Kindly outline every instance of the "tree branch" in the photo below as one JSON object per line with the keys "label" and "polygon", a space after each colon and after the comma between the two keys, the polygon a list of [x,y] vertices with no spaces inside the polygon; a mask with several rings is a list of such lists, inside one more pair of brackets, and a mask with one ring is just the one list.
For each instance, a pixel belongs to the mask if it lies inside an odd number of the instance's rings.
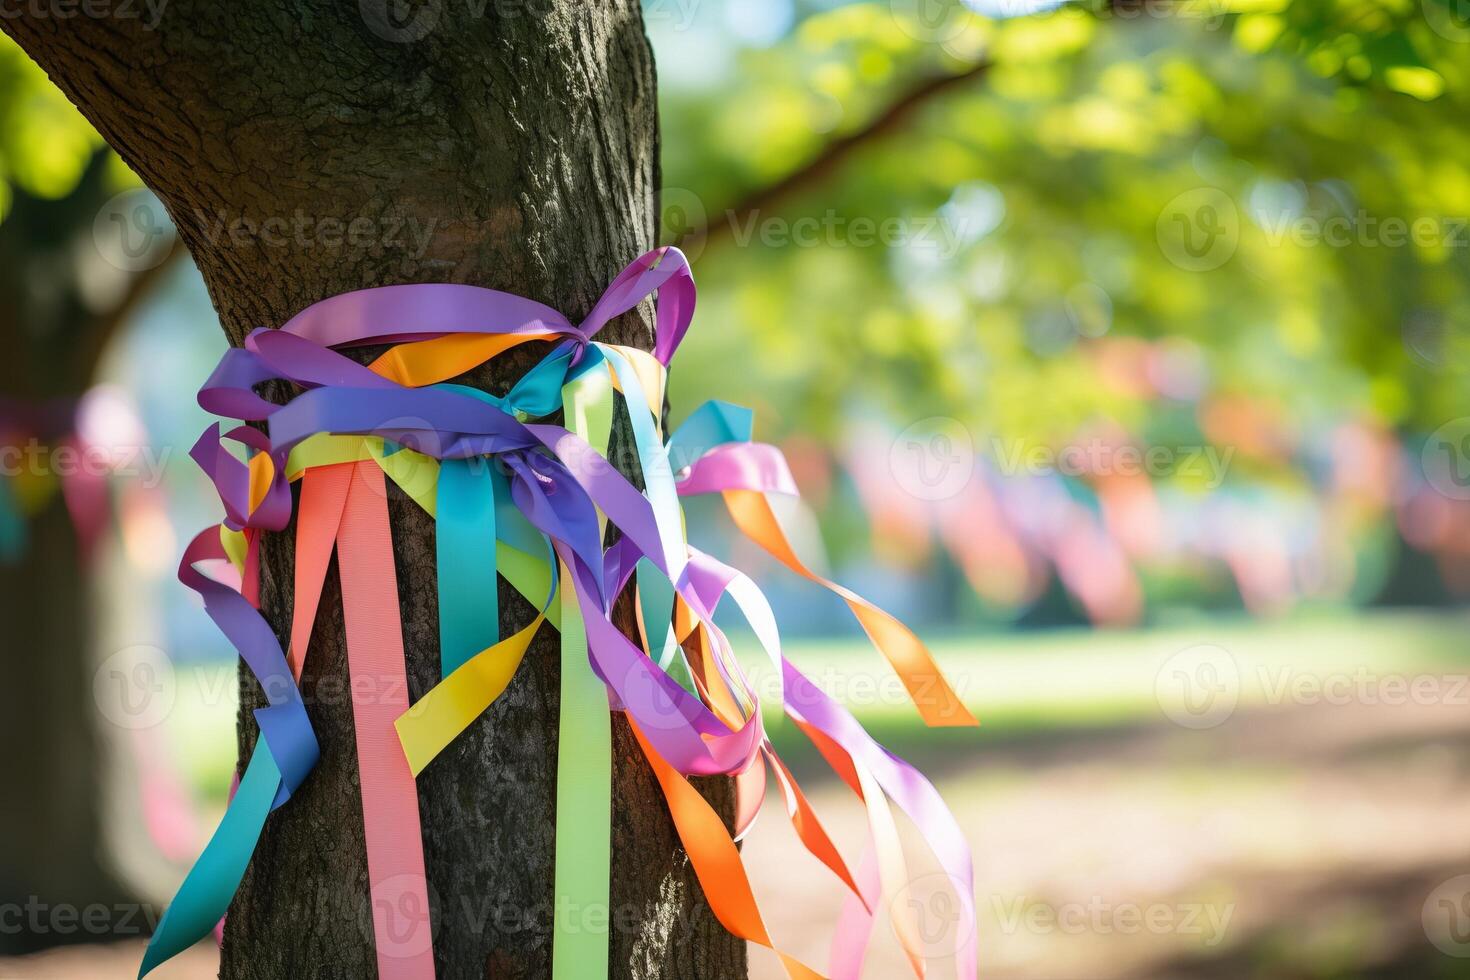
{"label": "tree branch", "polygon": [[904,93],[861,128],[829,143],[807,162],[773,183],[754,190],[731,206],[722,210],[719,218],[680,236],[679,243],[717,240],[746,223],[750,217],[762,211],[774,209],[799,192],[822,183],[833,175],[853,156],[868,145],[903,129],[924,106],[944,95],[986,74],[994,64],[986,59],[960,73],[927,78]]}

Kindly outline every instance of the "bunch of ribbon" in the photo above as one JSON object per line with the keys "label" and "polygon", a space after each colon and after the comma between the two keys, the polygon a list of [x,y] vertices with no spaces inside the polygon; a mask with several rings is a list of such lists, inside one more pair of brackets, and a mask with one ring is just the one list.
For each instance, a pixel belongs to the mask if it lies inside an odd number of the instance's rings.
{"label": "bunch of ribbon", "polygon": [[[539,628],[549,621],[560,633],[561,684],[554,886],[559,907],[606,908],[610,892],[611,710],[624,712],[659,782],[714,915],[736,936],[775,949],[792,978],[821,975],[773,946],[735,846],[754,818],[772,774],[799,839],[845,885],[849,894],[833,946],[830,976],[857,977],[881,900],[906,888],[908,872],[890,804],[897,804],[923,832],[956,894],[960,921],[974,921],[971,858],[963,834],[929,781],[876,743],[849,713],[785,658],[771,608],[750,578],[686,543],[680,496],[719,493],[738,529],[797,573],[837,592],[896,670],[928,725],[976,724],[917,637],[892,616],[805,567],[784,535],[767,495],[798,493],[778,449],[754,442],[748,410],[707,402],[668,438],[660,428],[667,368],[693,317],[695,286],[683,253],[668,247],[643,255],[619,276],[580,325],[539,303],[494,290],[445,283],[380,287],[324,299],[277,329],[259,329],[226,355],[199,395],[205,410],[243,423],[225,432],[213,425],[191,452],[219,489],[227,519],[190,544],[179,571],[260,682],[269,704],[256,712],[260,735],[225,817],[161,922],[139,975],[208,934],[226,911],[269,813],[300,787],[319,755],[298,685],[333,548],[338,553],[379,973],[385,980],[434,976],[431,929],[396,935],[387,918],[396,907],[428,908],[415,778],[506,689]],[[727,595],[743,614],[780,680],[783,709],[867,808],[869,851],[856,870],[844,860],[766,735],[757,692],[713,614]],[[435,519],[442,680],[413,705],[381,693],[408,690],[385,486],[390,479]],[[259,535],[287,527],[298,481],[294,617],[285,651],[257,609]],[[450,382],[499,354],[529,341],[555,341],[551,352],[502,398]],[[579,980],[608,976],[608,935],[558,924],[553,935],[554,976]],[[657,294],[653,353],[593,340],[603,325]],[[608,461],[617,392],[625,405],[645,489],[640,490]],[[738,818],[734,836],[687,778],[722,773],[737,778]],[[540,613],[517,634],[500,636],[497,574],[534,603]],[[924,974],[923,938],[911,903],[893,903],[892,925],[917,975]],[[613,625],[613,604],[631,589],[639,614],[636,640]],[[393,345],[366,366],[335,349],[369,343]],[[265,381],[287,381],[295,396],[280,406],[255,393]],[[955,952],[960,977],[975,976],[974,946],[967,942]],[[240,574],[213,578],[203,570],[228,558]],[[224,446],[226,440],[245,446],[245,462]],[[609,524],[621,533],[605,547]]]}

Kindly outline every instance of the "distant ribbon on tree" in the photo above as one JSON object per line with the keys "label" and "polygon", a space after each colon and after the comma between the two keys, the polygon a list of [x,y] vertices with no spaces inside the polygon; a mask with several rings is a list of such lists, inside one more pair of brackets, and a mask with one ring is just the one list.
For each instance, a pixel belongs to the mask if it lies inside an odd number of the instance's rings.
{"label": "distant ribbon on tree", "polygon": [[[129,403],[110,388],[100,385],[78,398],[54,399],[38,403],[0,397],[0,565],[24,560],[31,547],[30,522],[60,495],[75,531],[79,555],[84,562],[90,560],[114,516],[110,479],[116,472],[126,469],[144,439],[142,426]],[[106,415],[114,430],[126,431],[130,446],[107,445],[89,422]],[[124,484],[124,494],[133,489]]]}
{"label": "distant ribbon on tree", "polygon": [[[448,283],[388,286],[339,295],[312,306],[278,329],[258,329],[225,356],[199,395],[203,408],[238,425],[210,427],[191,452],[218,488],[226,518],[190,544],[179,572],[259,681],[269,704],[255,712],[261,734],[223,821],[168,909],[146,953],[140,976],[210,933],[238,887],[265,821],[306,780],[320,754],[299,685],[332,551],[340,572],[378,967],[383,980],[427,980],[436,970],[415,778],[506,690],[538,631],[549,622],[560,634],[561,685],[554,885],[558,908],[607,909],[610,895],[611,711],[624,712],[655,775],[713,912],[732,934],[774,949],[794,979],[822,975],[774,946],[735,844],[748,829],[772,774],[799,839],[849,891],[827,976],[857,978],[880,901],[904,891],[909,878],[890,807],[894,803],[918,825],[953,888],[960,921],[974,921],[971,856],[965,838],[930,781],[874,741],[849,713],[786,659],[771,607],[749,577],[687,543],[681,497],[719,493],[738,529],[793,571],[837,593],[894,668],[929,726],[977,724],[918,637],[891,615],[805,566],[782,529],[768,495],[798,492],[780,450],[752,440],[752,413],[726,403],[707,402],[670,435],[661,424],[668,367],[693,317],[696,289],[684,254],[665,247],[636,259],[577,325],[547,306],[505,292]],[[841,854],[767,736],[757,692],[714,614],[727,597],[742,613],[780,682],[780,705],[867,809],[871,840],[857,871]],[[435,518],[442,680],[410,705],[386,489],[390,481]],[[287,528],[297,518],[293,619],[285,651],[257,609],[261,534]],[[587,980],[608,976],[607,931],[572,927],[558,915],[553,938],[554,977]],[[452,382],[492,358],[529,341],[552,341],[552,351],[501,398]],[[604,324],[657,294],[653,353],[594,340]],[[688,779],[717,773],[737,777],[739,823],[733,835]],[[626,405],[642,489],[608,460],[618,398]],[[501,636],[496,577],[502,576],[539,611],[529,626]],[[894,901],[892,927],[918,976],[924,973],[923,939],[913,903]],[[614,603],[632,595],[639,629],[632,640],[613,623]],[[337,349],[385,343],[387,350],[365,366]],[[282,406],[256,394],[264,382],[283,382],[295,394]],[[977,954],[971,941],[955,952],[960,976],[974,978]]]}

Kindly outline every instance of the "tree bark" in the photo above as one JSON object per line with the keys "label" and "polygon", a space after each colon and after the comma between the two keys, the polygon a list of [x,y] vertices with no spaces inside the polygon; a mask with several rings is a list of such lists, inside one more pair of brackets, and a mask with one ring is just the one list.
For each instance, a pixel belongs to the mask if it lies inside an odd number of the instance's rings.
{"label": "tree bark", "polygon": [[[58,19],[0,0],[1,22],[163,200],[200,268],[226,333],[237,345],[253,327],[276,326],[317,299],[366,286],[423,281],[463,282],[509,290],[583,316],[620,268],[654,242],[658,175],[655,70],[636,0],[586,4],[565,0],[483,4],[430,0],[399,21],[385,0],[304,3],[173,0],[152,27],[147,18]],[[418,781],[440,977],[549,977],[558,682],[555,636],[546,630],[506,694]],[[347,671],[336,571],[330,576],[302,685],[323,750],[320,764],[289,804],[272,817],[227,921],[221,975],[228,978],[371,977],[376,973],[350,704],[338,696]],[[708,911],[650,773],[620,719],[615,726],[611,975],[620,978],[731,978],[745,975],[745,945],[726,934]],[[394,489],[390,504],[412,695],[421,695],[437,677],[433,523]],[[267,536],[263,551],[262,608],[283,640],[291,614],[292,532]],[[545,349],[502,358],[467,380],[503,392]],[[648,308],[609,324],[603,339],[647,347],[652,342]],[[256,737],[248,711],[263,700],[249,678],[242,681],[241,757]],[[501,584],[506,629],[529,622],[530,610]],[[732,789],[719,779],[706,788],[728,813]]]}

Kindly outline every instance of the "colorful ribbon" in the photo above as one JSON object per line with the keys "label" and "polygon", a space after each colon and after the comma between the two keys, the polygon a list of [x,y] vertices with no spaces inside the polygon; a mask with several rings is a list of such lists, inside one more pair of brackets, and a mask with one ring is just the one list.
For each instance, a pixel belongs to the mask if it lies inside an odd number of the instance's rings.
{"label": "colorful ribbon", "polygon": [[[784,459],[775,447],[753,443],[749,411],[718,402],[702,406],[671,436],[660,428],[667,368],[692,319],[696,292],[686,259],[672,247],[642,256],[621,273],[579,325],[543,305],[504,292],[457,285],[407,285],[365,290],[323,300],[276,330],[261,328],[225,356],[200,393],[200,405],[239,424],[209,429],[192,452],[219,490],[226,522],[191,545],[180,573],[262,682],[270,706],[257,713],[262,736],[223,822],[163,919],[141,973],[204,936],[224,912],[267,817],[307,776],[318,750],[297,689],[332,550],[338,553],[354,695],[362,678],[403,693],[354,701],[379,972],[383,977],[423,980],[434,975],[417,801],[412,781],[505,690],[541,626],[549,619],[562,633],[555,884],[559,914],[553,938],[554,976],[583,980],[608,975],[608,935],[573,925],[580,910],[606,909],[610,890],[611,748],[609,710],[624,711],[655,773],[715,916],[738,936],[771,947],[794,979],[820,975],[773,945],[734,843],[750,829],[771,773],[800,842],[849,890],[831,965],[833,977],[856,977],[878,902],[905,886],[906,866],[889,807],[894,802],[918,825],[955,888],[962,917],[974,919],[969,847],[930,783],[879,745],[785,658],[770,606],[750,578],[687,545],[681,496],[719,492],[739,529],[789,567],[840,596],[899,675],[928,725],[974,725],[972,717],[915,634],[865,599],[809,571],[792,549],[765,494],[797,492]],[[855,875],[765,734],[761,701],[713,614],[725,595],[736,602],[781,681],[781,707],[810,738],[869,813],[868,856]],[[407,704],[398,598],[384,494],[389,479],[436,519],[442,680],[414,705]],[[291,481],[303,481],[297,520],[295,616],[285,654],[251,603],[260,535],[285,529],[293,513]],[[554,342],[553,350],[502,399],[449,382],[493,357],[531,340]],[[653,354],[594,341],[602,325],[657,295]],[[739,803],[734,835],[688,782],[689,775],[734,775]],[[643,487],[631,483],[607,459],[618,397],[626,404]],[[497,589],[501,576],[541,610],[530,625],[502,638]],[[245,571],[240,593],[201,575],[195,564],[227,556]],[[894,930],[918,976],[925,966],[916,925],[897,910]],[[640,628],[632,640],[613,623],[613,605],[632,589]],[[283,406],[262,399],[255,386],[275,379],[299,392]],[[391,344],[372,364],[362,365],[334,348]],[[960,977],[975,977],[976,953],[968,943],[955,953]],[[402,932],[397,912],[421,927]],[[244,447],[243,463],[225,443]]]}
{"label": "colorful ribbon", "polygon": [[[30,521],[60,494],[76,535],[78,553],[84,565],[89,564],[114,516],[114,505],[109,479],[118,461],[108,447],[92,444],[86,437],[83,416],[105,410],[110,418],[140,429],[127,404],[110,398],[105,406],[97,406],[96,399],[109,397],[105,388],[95,388],[79,398],[30,403],[0,397],[0,564],[17,564],[30,547]],[[123,486],[127,493],[147,492],[130,485]],[[62,457],[70,457],[69,465],[62,465]],[[39,466],[26,461],[32,457]]]}

